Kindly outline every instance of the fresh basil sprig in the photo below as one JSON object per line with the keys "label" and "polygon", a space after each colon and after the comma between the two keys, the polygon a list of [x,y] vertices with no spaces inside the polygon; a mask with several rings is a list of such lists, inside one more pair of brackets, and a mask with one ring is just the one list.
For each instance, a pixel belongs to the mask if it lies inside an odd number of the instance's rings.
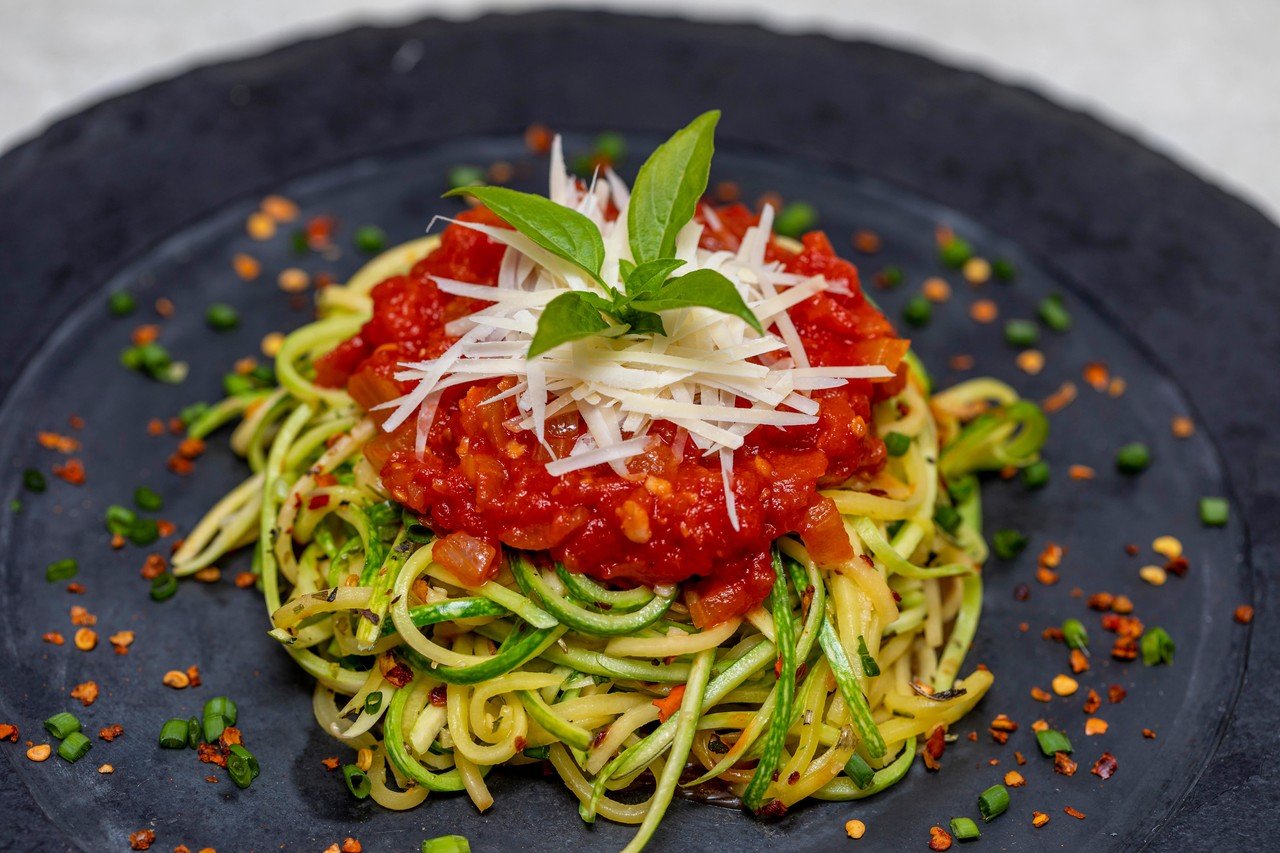
{"label": "fresh basil sprig", "polygon": [[660,312],[693,307],[705,307],[737,317],[763,335],[762,326],[729,279],[715,270],[696,270],[676,278],[671,275],[686,263],[673,257],[677,234],[692,218],[708,182],[718,110],[702,114],[656,149],[641,168],[631,193],[627,221],[629,242],[634,260],[619,260],[620,290],[609,286],[601,277],[605,249],[599,228],[586,216],[542,197],[499,187],[477,186],[455,189],[446,195],[470,194],[535,244],[580,268],[604,289],[606,295],[580,290],[566,291],[549,302],[543,311],[527,354],[531,358],[562,344],[601,333],[611,327],[605,316],[632,334],[666,334]]}

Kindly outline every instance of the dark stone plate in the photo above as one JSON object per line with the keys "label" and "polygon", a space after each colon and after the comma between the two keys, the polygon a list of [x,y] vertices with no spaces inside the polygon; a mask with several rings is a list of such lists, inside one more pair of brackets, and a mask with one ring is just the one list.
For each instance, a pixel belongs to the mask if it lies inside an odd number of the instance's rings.
{"label": "dark stone plate", "polygon": [[[477,849],[618,849],[632,830],[604,823],[584,828],[567,791],[535,774],[494,774],[495,808],[481,818],[463,797],[440,797],[407,814],[353,801],[319,759],[345,752],[319,733],[310,715],[308,682],[264,634],[260,600],[228,583],[184,586],[171,602],[153,604],[137,572],[146,551],[107,549],[101,512],[145,482],[166,495],[165,515],[185,527],[244,471],[218,438],[187,480],[163,469],[174,440],[148,437],[144,422],[216,393],[218,377],[271,330],[294,328],[308,316],[272,283],[279,269],[296,263],[285,236],[263,245],[246,238],[242,222],[265,192],[283,191],[311,214],[334,213],[346,227],[378,221],[398,240],[418,235],[433,214],[457,209],[438,199],[449,166],[511,159],[525,184],[540,187],[545,167],[525,157],[518,136],[534,120],[565,130],[577,151],[597,129],[622,129],[637,152],[705,107],[725,109],[716,177],[737,180],[749,199],[768,189],[813,202],[842,251],[853,228],[874,228],[886,241],[882,255],[860,259],[865,274],[897,262],[908,285],[875,294],[893,316],[936,266],[933,226],[948,223],[987,256],[1013,258],[1019,278],[974,289],[952,274],[955,295],[916,342],[943,385],[964,377],[946,368],[955,353],[1039,399],[1070,378],[1081,397],[1052,420],[1053,485],[1036,494],[997,480],[985,490],[989,531],[1015,525],[1033,536],[1023,557],[990,563],[983,625],[971,659],[996,671],[996,687],[958,731],[939,775],[917,768],[901,786],[862,804],[810,804],[771,824],[689,801],[675,803],[653,847],[697,850],[844,847],[843,821],[861,817],[874,850],[926,844],[929,826],[975,810],[975,795],[1012,767],[1015,748],[1029,757],[1009,814],[984,828],[984,843],[1004,849],[1250,846],[1275,820],[1273,801],[1275,688],[1243,674],[1276,662],[1275,640],[1232,623],[1232,609],[1254,596],[1265,621],[1267,580],[1250,568],[1275,561],[1278,455],[1271,445],[1280,236],[1263,217],[1131,141],[1030,94],[876,45],[773,35],[758,29],[599,15],[548,13],[351,32],[200,70],[87,110],[0,159],[0,280],[8,307],[1,330],[0,458],[11,460],[2,498],[22,497],[26,509],[0,517],[0,717],[37,741],[42,718],[74,704],[89,731],[120,721],[127,733],[77,764],[26,762],[21,745],[6,745],[0,841],[16,849],[124,849],[129,831],[154,826],[158,848],[318,849],[353,834],[370,850],[413,850],[423,837],[465,833]],[[234,697],[264,774],[247,792],[202,780],[212,768],[154,745],[160,723],[220,692]],[[135,322],[108,320],[102,294],[119,287],[177,304],[162,340],[193,369],[180,387],[152,385],[115,364]],[[1062,647],[1039,640],[1039,630],[1074,614],[1092,626],[1097,654],[1081,688],[1124,684],[1130,698],[1100,710],[1111,731],[1085,738],[1080,695],[1042,705],[1028,695],[1066,667]],[[1164,625],[1179,643],[1175,665],[1160,670],[1108,660],[1109,637],[1071,593],[1072,588],[1129,593],[1146,623]],[[1046,370],[1035,379],[1018,372],[997,328],[967,318],[974,299],[995,299],[1003,318],[1032,316],[1039,298],[1061,291],[1076,320],[1072,333],[1045,335]],[[81,415],[88,482],[77,490],[53,478],[47,495],[20,494],[19,471],[57,461],[33,442],[37,429],[65,430],[70,414]],[[127,657],[41,644],[43,631],[73,632],[66,610],[78,602],[96,614],[101,635],[132,628],[139,638]],[[1185,542],[1192,572],[1156,590],[1135,575],[1155,555],[1127,556],[1122,547],[1169,532]],[[1030,722],[1040,716],[1070,732],[1082,770],[1067,779],[1036,753]],[[1114,448],[1131,439],[1148,442],[1157,462],[1138,479],[1113,472]],[[67,554],[80,558],[84,597],[44,583],[42,567]],[[1199,527],[1195,501],[1205,493],[1231,496],[1234,516],[1226,530]],[[1035,555],[1050,540],[1069,548],[1057,587],[1034,583]],[[203,308],[215,300],[235,303],[245,319],[238,331],[218,336],[203,327]],[[1097,359],[1128,383],[1115,399],[1081,383],[1083,365]],[[162,672],[198,663],[206,684],[182,693],[160,686]],[[240,283],[228,264],[237,250],[258,255],[267,274],[255,284]],[[1002,711],[1024,724],[1007,747],[991,744],[984,723]],[[66,692],[89,677],[103,688],[94,706],[81,710]],[[346,276],[361,260],[352,252],[302,265]],[[1118,755],[1120,771],[1106,783],[1087,771],[1103,749]],[[1196,437],[1175,442],[1168,420],[1185,412],[1197,418]],[[1091,483],[1064,476],[1076,462],[1098,469]],[[1053,816],[1047,828],[1031,830],[1032,809]],[[1030,582],[1031,600],[1016,603],[1011,590]]]}

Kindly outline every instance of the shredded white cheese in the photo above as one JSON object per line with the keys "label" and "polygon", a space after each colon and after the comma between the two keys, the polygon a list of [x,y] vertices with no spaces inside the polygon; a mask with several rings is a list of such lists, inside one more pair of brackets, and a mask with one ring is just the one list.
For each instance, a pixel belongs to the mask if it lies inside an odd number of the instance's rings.
{"label": "shredded white cheese", "polygon": [[[748,230],[737,253],[700,250],[701,225],[691,222],[678,234],[676,256],[686,262],[674,275],[705,269],[717,270],[733,282],[766,330],[761,336],[739,319],[702,307],[663,312],[667,335],[633,335],[615,325],[602,334],[566,344],[528,360],[525,356],[542,310],[549,301],[566,290],[601,290],[580,271],[513,231],[467,222],[458,222],[507,246],[496,288],[436,278],[442,292],[491,302],[487,307],[451,323],[448,332],[459,339],[438,359],[401,364],[396,379],[417,383],[411,392],[380,407],[392,410],[383,427],[390,432],[417,414],[417,452],[422,453],[441,393],[448,387],[485,379],[512,377],[519,381],[501,397],[514,397],[521,416],[508,423],[510,429],[532,431],[544,447],[547,420],[576,411],[588,429],[567,457],[551,460],[546,467],[554,477],[605,463],[625,475],[627,460],[646,452],[652,422],[663,419],[679,426],[678,452],[683,456],[690,441],[703,456],[718,455],[731,524],[739,528],[732,486],[733,454],[750,431],[760,425],[784,427],[816,423],[818,406],[807,393],[855,379],[885,379],[893,374],[883,365],[812,367],[787,310],[828,287],[824,278],[795,275],[764,259],[774,212],[766,206],[759,225]],[[606,251],[601,277],[620,290],[619,261],[631,260],[626,231],[628,189],[612,171],[582,190],[565,169],[559,138],[552,148],[550,199],[586,215],[600,228]],[[612,222],[604,218],[611,201],[621,212]]]}

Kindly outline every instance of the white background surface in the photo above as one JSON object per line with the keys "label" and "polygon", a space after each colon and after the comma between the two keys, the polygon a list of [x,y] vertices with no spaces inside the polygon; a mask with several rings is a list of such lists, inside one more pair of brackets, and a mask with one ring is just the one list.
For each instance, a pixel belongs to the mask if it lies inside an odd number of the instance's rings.
{"label": "white background surface", "polygon": [[510,10],[555,5],[666,12],[711,19],[756,20],[782,30],[814,30],[870,37],[920,50],[952,63],[975,68],[1005,80],[1031,85],[1069,105],[1086,108],[1240,195],[1280,220],[1280,0],[749,0],[557,0],[552,4],[514,0],[133,0],[0,0],[0,149],[36,134],[46,123],[102,97],[213,59],[250,53],[306,35],[335,30],[356,22],[396,22],[430,14],[465,18],[487,10]]}

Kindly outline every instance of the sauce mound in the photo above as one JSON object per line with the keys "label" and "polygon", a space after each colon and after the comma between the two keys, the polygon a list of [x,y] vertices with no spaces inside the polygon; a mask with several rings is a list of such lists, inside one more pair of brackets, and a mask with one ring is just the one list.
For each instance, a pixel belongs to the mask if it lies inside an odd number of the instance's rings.
{"label": "sauce mound", "polygon": [[[551,458],[532,433],[510,426],[520,415],[512,397],[489,401],[516,383],[511,379],[481,381],[447,390],[441,400],[421,459],[414,451],[415,418],[370,442],[365,451],[391,495],[442,536],[435,555],[467,583],[479,584],[498,572],[502,545],[547,553],[571,570],[622,586],[666,584],[694,579],[689,604],[696,624],[708,626],[745,612],[766,598],[773,582],[769,546],[780,536],[797,532],[820,563],[850,556],[839,515],[817,489],[875,475],[885,463],[885,445],[871,427],[871,404],[900,392],[905,374],[900,362],[909,345],[862,294],[856,268],[836,255],[823,232],[810,232],[797,252],[771,241],[767,256],[795,274],[824,275],[832,287],[789,310],[814,365],[884,364],[897,373],[889,382],[850,380],[841,387],[812,393],[820,408],[818,423],[804,427],[756,427],[736,454],[732,482],[739,527],[731,526],[718,459],[705,457],[668,422],[657,422],[648,452],[629,461],[625,477],[602,465],[555,478],[543,467]],[[453,224],[444,231],[440,247],[403,276],[392,277],[373,288],[374,315],[359,333],[316,362],[317,382],[335,387],[344,385],[366,409],[406,392],[410,386],[393,379],[398,362],[436,358],[453,342],[444,325],[488,304],[439,292],[433,276],[494,286],[505,247],[475,231]],[[734,250],[757,218],[742,205],[699,209],[703,248]],[[546,439],[559,457],[567,454],[586,429],[576,413],[548,421]],[[503,224],[482,207],[459,218],[495,225]]]}

